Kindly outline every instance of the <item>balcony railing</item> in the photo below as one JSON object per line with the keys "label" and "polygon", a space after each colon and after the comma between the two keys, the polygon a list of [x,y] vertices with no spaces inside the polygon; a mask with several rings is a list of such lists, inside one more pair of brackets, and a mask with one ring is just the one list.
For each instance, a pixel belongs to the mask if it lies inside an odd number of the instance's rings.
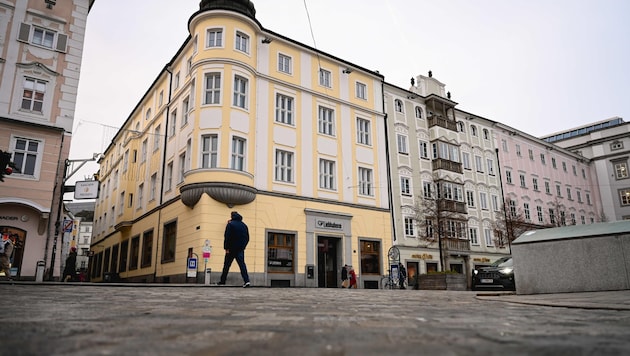
{"label": "balcony railing", "polygon": [[437,170],[442,169],[461,174],[463,173],[463,168],[461,163],[456,162],[440,158],[439,158],[432,160],[432,166],[434,171]]}
{"label": "balcony railing", "polygon": [[464,239],[452,238],[446,238],[442,241],[445,242],[448,250],[451,253],[458,251],[470,251],[470,244],[469,240]]}
{"label": "balcony railing", "polygon": [[441,116],[435,115],[430,115],[432,116],[428,116],[428,124],[429,128],[433,127],[434,126],[438,126],[457,132],[458,130],[456,122],[452,120],[450,120]]}
{"label": "balcony railing", "polygon": [[438,209],[441,211],[447,211],[464,214],[467,214],[467,210],[466,203],[449,200],[443,200],[443,199],[438,201]]}

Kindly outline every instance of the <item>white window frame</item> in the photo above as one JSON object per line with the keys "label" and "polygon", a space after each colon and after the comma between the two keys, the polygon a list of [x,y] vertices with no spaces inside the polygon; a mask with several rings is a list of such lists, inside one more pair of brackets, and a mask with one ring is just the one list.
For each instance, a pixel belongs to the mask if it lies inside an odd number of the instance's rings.
{"label": "white window frame", "polygon": [[493,239],[492,237],[492,233],[491,229],[487,228],[484,228],[484,233],[485,243],[487,247],[494,247]]}
{"label": "white window frame", "polygon": [[323,86],[327,88],[332,88],[332,74],[330,71],[320,68],[319,73],[319,85]]}
{"label": "white window frame", "polygon": [[293,126],[294,124],[293,116],[294,110],[294,98],[290,96],[280,93],[276,93],[276,97],[275,120],[276,122]]}
{"label": "white window frame", "polygon": [[336,190],[336,162],[331,160],[325,159],[319,159],[319,188],[323,189],[332,190]]}
{"label": "white window frame", "polygon": [[209,72],[204,75],[205,86],[204,93],[204,105],[216,105],[221,104],[221,81],[222,75],[218,72]]}
{"label": "white window frame", "polygon": [[222,48],[223,46],[223,28],[211,28],[206,30],[206,48]]}
{"label": "white window frame", "polygon": [[369,146],[371,146],[371,121],[364,118],[358,117],[356,118],[357,130],[357,143]]}
{"label": "white window frame", "polygon": [[[36,78],[25,76],[23,83],[22,98],[20,104],[20,110],[30,112],[42,114],[44,111],[48,81]],[[27,107],[24,106],[28,103]]]}
{"label": "white window frame", "polygon": [[250,37],[248,35],[241,31],[236,31],[235,38],[235,48],[236,50],[244,53],[249,54],[250,41]]}
{"label": "white window frame", "polygon": [[401,194],[404,196],[410,196],[412,195],[411,190],[411,178],[405,176],[401,176],[400,178],[400,182]]}
{"label": "white window frame", "polygon": [[232,105],[246,110],[248,109],[248,95],[249,83],[248,79],[240,75],[234,75],[233,97],[233,101]]}
{"label": "white window frame", "polygon": [[407,142],[407,136],[402,134],[397,134],[397,141],[398,153],[401,154],[408,155],[409,153]]}
{"label": "white window frame", "polygon": [[469,238],[471,245],[479,245],[478,234],[478,229],[474,227],[470,227],[472,228],[469,228]]}
{"label": "white window frame", "polygon": [[288,74],[292,74],[292,58],[286,54],[278,53],[278,71],[284,73]]}
{"label": "white window frame", "polygon": [[419,140],[419,152],[420,158],[425,159],[429,159],[428,149],[429,143],[426,141]]}
{"label": "white window frame", "polygon": [[335,136],[335,114],[333,109],[319,105],[318,110],[318,131],[319,133],[331,136]]}
{"label": "white window frame", "polygon": [[[11,142],[12,162],[16,164],[17,168],[18,169],[13,172],[12,177],[19,177],[35,179],[39,179],[40,175],[44,151],[45,142],[41,140],[19,136],[11,136]],[[36,144],[36,148],[32,146]],[[19,143],[20,148],[17,147]],[[26,169],[27,166],[30,169]]]}
{"label": "white window frame", "polygon": [[247,142],[245,138],[239,137],[234,135],[232,138],[231,163],[231,169],[241,171],[245,171],[246,163],[245,165],[246,147]]}
{"label": "white window frame", "polygon": [[218,168],[218,146],[219,148],[218,135],[216,134],[206,134],[201,136],[201,168]]}
{"label": "white window frame", "polygon": [[355,93],[356,97],[360,99],[367,100],[367,85],[363,83],[357,81],[355,85]]}
{"label": "white window frame", "polygon": [[373,170],[369,168],[363,167],[358,167],[358,177],[359,195],[368,196],[374,196]]}
{"label": "white window frame", "polygon": [[405,216],[404,219],[404,232],[406,237],[415,237],[415,226],[413,217]]}
{"label": "white window frame", "polygon": [[279,182],[293,183],[294,179],[293,169],[294,163],[294,153],[286,150],[276,149],[275,160],[275,180]]}

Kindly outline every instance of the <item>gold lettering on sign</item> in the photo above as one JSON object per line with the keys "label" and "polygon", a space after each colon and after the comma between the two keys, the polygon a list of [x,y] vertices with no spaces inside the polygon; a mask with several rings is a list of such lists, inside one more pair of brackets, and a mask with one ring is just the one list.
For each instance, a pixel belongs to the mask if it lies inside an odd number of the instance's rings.
{"label": "gold lettering on sign", "polygon": [[433,256],[429,254],[423,253],[425,254],[412,254],[411,257],[412,258],[418,259],[429,260],[433,259]]}

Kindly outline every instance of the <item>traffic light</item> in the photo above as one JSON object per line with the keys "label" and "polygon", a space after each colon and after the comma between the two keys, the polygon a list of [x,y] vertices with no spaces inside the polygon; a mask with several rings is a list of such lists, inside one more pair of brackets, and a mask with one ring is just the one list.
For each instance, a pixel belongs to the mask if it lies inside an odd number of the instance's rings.
{"label": "traffic light", "polygon": [[1,150],[0,151],[0,181],[4,181],[4,177],[5,175],[9,175],[13,173],[15,166],[15,165],[11,160],[11,155],[9,152],[5,152]]}

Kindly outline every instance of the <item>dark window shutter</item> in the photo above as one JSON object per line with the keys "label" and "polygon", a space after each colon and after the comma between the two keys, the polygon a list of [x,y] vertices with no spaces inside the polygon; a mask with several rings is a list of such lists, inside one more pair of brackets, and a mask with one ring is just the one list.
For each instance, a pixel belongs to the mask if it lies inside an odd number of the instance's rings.
{"label": "dark window shutter", "polygon": [[20,41],[27,42],[29,41],[30,31],[30,25],[25,23],[21,23],[20,26],[20,28],[18,36],[18,40]]}
{"label": "dark window shutter", "polygon": [[57,39],[56,50],[60,52],[64,52],[65,54],[66,50],[67,40],[68,36],[63,34],[58,34]]}

